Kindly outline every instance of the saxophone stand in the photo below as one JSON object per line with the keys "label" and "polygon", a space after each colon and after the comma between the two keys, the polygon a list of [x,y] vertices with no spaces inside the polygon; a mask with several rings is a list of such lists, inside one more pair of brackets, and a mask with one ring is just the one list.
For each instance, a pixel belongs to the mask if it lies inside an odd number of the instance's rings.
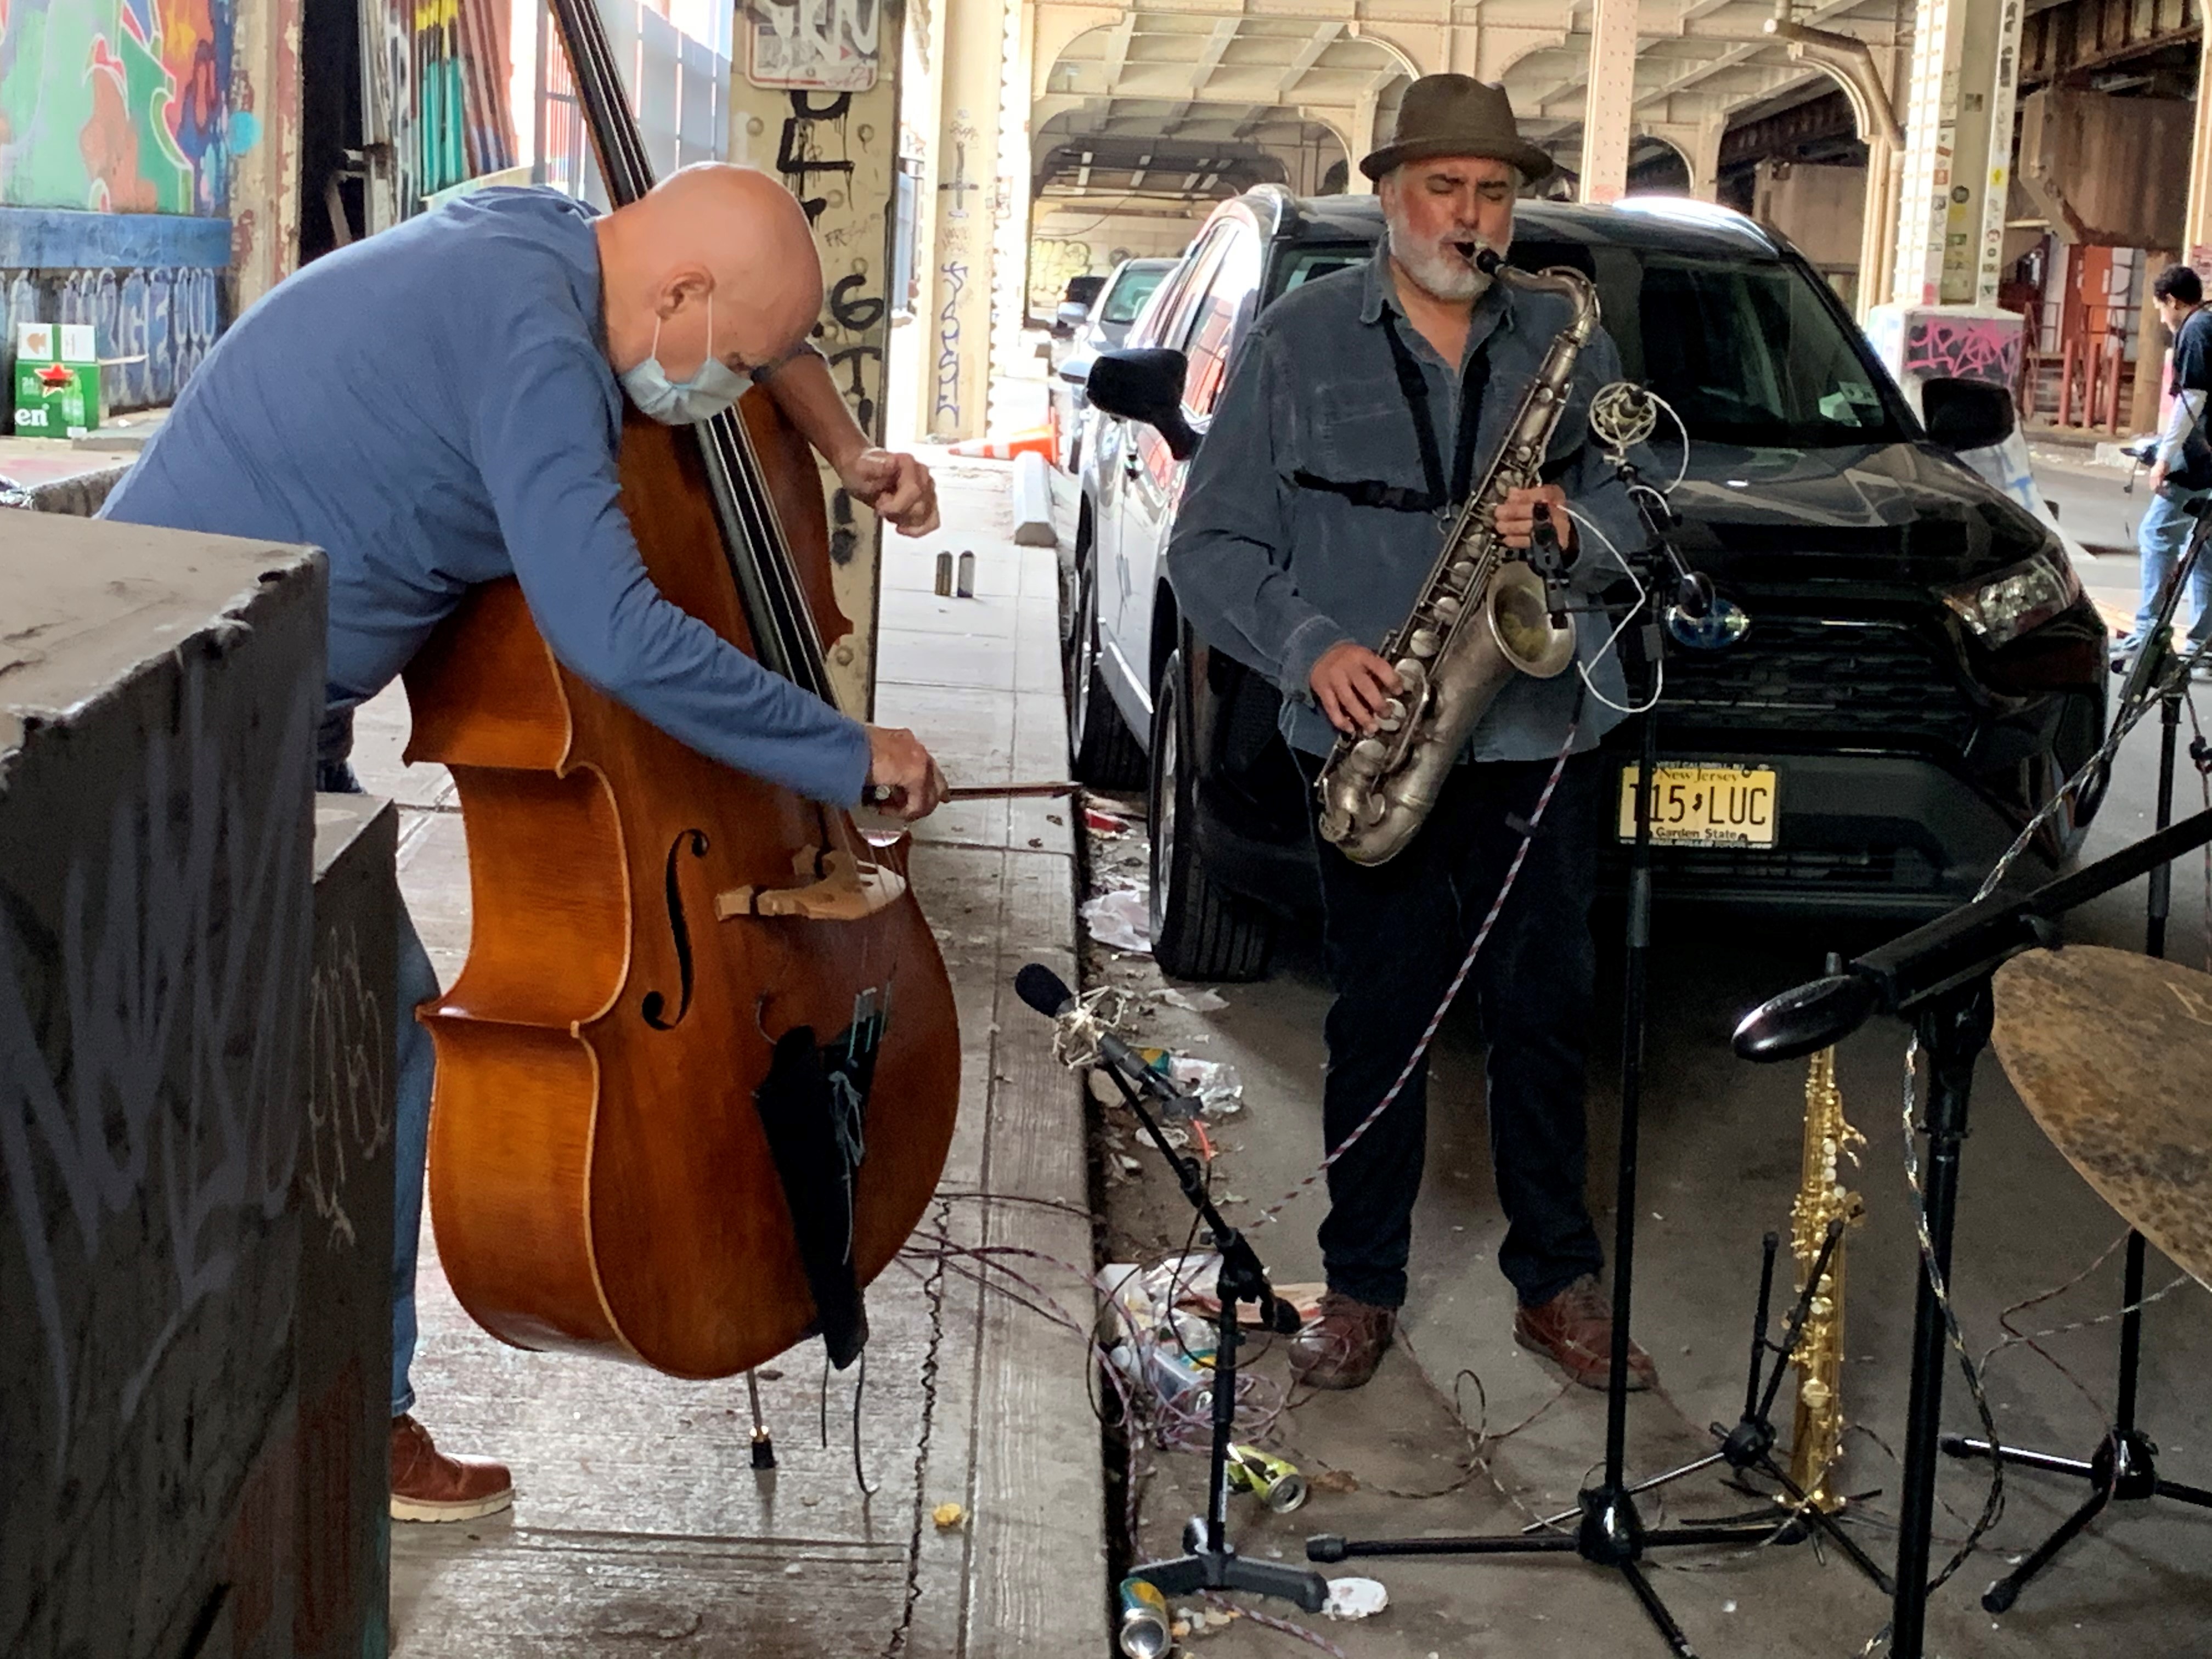
{"label": "saxophone stand", "polygon": [[[1657,1482],[1631,1488],[1625,1474],[1628,1360],[1637,1206],[1638,1145],[1644,1065],[1650,931],[1651,794],[1659,752],[1656,704],[1643,717],[1641,762],[1637,780],[1626,911],[1620,1133],[1613,1283],[1613,1334],[1607,1395],[1606,1452],[1601,1481],[1579,1493],[1577,1509],[1557,1518],[1577,1522],[1572,1533],[1537,1529],[1512,1534],[1351,1540],[1328,1534],[1308,1540],[1309,1559],[1333,1563],[1357,1557],[1553,1554],[1574,1553],[1588,1563],[1620,1571],[1676,1659],[1696,1659],[1695,1650],[1643,1570],[1642,1560],[1650,1549],[1738,1544],[1769,1536],[1773,1528],[1732,1525],[1645,1528],[1633,1495]],[[1681,609],[1700,616],[1711,604],[1711,587],[1684,568],[1665,538],[1673,516],[1656,491],[1639,496],[1656,547],[1649,560],[1653,586],[1679,577]],[[1640,630],[1650,703],[1663,682],[1663,627],[1655,619]],[[1530,561],[1540,573],[1558,555],[1544,544],[1550,532],[1540,526]]]}
{"label": "saxophone stand", "polygon": [[[1893,1582],[1831,1512],[1802,1488],[1772,1455],[1780,1436],[1771,1417],[1776,1397],[1804,1331],[1818,1286],[1823,1282],[1845,1228],[1842,1220],[1831,1220],[1800,1298],[1785,1321],[1789,1334],[1778,1346],[1769,1340],[1771,1304],[1780,1236],[1771,1231],[1765,1236],[1747,1386],[1741,1415],[1735,1425],[1711,1425],[1717,1449],[1692,1462],[1644,1480],[1628,1489],[1633,1497],[1723,1462],[1739,1474],[1758,1473],[1772,1480],[1789,1498],[1792,1515],[1778,1528],[1767,1516],[1732,1516],[1702,1524],[1733,1528],[1735,1539],[1794,1543],[1820,1533],[1887,1595],[1893,1593]],[[1534,1532],[1574,1516],[1571,1510],[1532,1523],[1523,1533]],[[1769,1355],[1775,1358],[1772,1371],[1765,1370]]]}
{"label": "saxophone stand", "polygon": [[1949,1285],[1961,1159],[1974,1064],[1992,1031],[1994,973],[2014,955],[2060,944],[2057,920],[2080,905],[2144,876],[2212,839],[2212,811],[2207,811],[2020,897],[1998,894],[1966,905],[1852,962],[1844,972],[1808,982],[1775,998],[1744,1018],[1733,1039],[1739,1056],[1764,1063],[1800,1059],[1850,1034],[1878,1012],[1911,1019],[1927,1056],[1930,1082],[1922,1126],[1929,1141],[1923,1192],[1928,1251],[1918,1280],[1888,1659],[1923,1659],[1941,1411],[1948,1328],[1936,1284]]}
{"label": "saxophone stand", "polygon": [[[2156,1472],[2156,1444],[2136,1424],[2146,1251],[2144,1236],[2130,1228],[2126,1244],[2115,1420],[2087,1462],[1958,1436],[1942,1437],[1941,1450],[1956,1458],[1999,1458],[2007,1462],[2088,1480],[2090,1495],[2051,1535],[1984,1593],[1981,1605],[1992,1614],[2008,1612],[2023,1588],[2112,1503],[2162,1498],[2212,1510],[2212,1491],[2163,1480]],[[2175,599],[2201,550],[2206,532],[2201,522],[2187,556],[2171,574],[2156,625],[2133,672],[2123,709],[2131,696],[2158,696],[2161,705],[2156,828],[2164,831],[2171,823],[2179,720],[2187,670],[2172,651],[2169,626]],[[2162,863],[2150,872],[2147,905],[2145,955],[2163,957],[2171,894],[2171,866]],[[2191,758],[2201,764],[2210,757],[2193,742]]]}

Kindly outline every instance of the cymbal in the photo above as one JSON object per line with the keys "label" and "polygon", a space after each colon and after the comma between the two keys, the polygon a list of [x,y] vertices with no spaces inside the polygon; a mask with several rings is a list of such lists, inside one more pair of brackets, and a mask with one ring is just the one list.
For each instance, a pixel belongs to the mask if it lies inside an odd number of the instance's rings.
{"label": "cymbal", "polygon": [[1996,975],[1993,1045],[2014,1086],[2047,1137],[2108,1204],[2191,1276],[2212,1287],[2212,975],[2135,953],[2086,945],[2015,957]]}

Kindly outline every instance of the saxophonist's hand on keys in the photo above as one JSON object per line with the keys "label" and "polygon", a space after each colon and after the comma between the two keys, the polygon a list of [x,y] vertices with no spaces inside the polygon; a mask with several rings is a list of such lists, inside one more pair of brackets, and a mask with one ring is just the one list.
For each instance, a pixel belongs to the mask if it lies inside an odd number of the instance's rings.
{"label": "saxophonist's hand on keys", "polygon": [[1312,669],[1309,681],[1322,712],[1338,730],[1347,734],[1372,734],[1386,709],[1386,702],[1403,688],[1399,674],[1382,657],[1353,641],[1344,641],[1325,653]]}
{"label": "saxophonist's hand on keys", "polygon": [[1567,499],[1562,488],[1555,484],[1511,489],[1495,510],[1493,522],[1495,530],[1509,548],[1518,550],[1527,550],[1532,544],[1536,505],[1542,503],[1549,511],[1548,517],[1563,551],[1574,548],[1576,526],[1565,510]]}

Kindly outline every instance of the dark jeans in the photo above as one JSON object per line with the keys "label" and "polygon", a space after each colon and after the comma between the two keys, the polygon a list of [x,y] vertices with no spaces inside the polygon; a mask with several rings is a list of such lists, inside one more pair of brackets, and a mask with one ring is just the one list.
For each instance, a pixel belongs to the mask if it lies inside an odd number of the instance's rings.
{"label": "dark jeans", "polygon": [[[1602,1265],[1602,1253],[1585,1203],[1584,1045],[1591,1014],[1594,953],[1588,918],[1595,879],[1595,811],[1610,767],[1594,754],[1570,759],[1509,898],[1462,993],[1476,1005],[1487,1044],[1487,1106],[1496,1188],[1510,1226],[1498,1258],[1522,1305],[1536,1305]],[[1324,1127],[1328,1147],[1337,1146],[1375,1108],[1403,1068],[1495,897],[1522,836],[1507,820],[1530,816],[1553,763],[1482,762],[1456,767],[1423,829],[1396,858],[1377,867],[1359,866],[1316,836],[1324,901],[1326,966],[1337,996],[1328,1016]],[[1329,1287],[1365,1303],[1395,1308],[1405,1302],[1413,1213],[1425,1162],[1426,1057],[1389,1109],[1329,1173],[1331,1210],[1318,1232]],[[1310,781],[1319,772],[1319,757],[1297,756]]]}

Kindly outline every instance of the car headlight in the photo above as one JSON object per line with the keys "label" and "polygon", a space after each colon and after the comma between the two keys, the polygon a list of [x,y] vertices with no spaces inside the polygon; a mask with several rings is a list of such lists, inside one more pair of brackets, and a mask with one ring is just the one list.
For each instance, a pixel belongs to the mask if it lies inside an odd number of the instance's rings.
{"label": "car headlight", "polygon": [[2062,551],[2039,553],[1983,579],[1945,592],[1945,603],[1978,637],[1991,648],[2003,647],[2060,614],[2077,601],[2081,591],[2077,576]]}

